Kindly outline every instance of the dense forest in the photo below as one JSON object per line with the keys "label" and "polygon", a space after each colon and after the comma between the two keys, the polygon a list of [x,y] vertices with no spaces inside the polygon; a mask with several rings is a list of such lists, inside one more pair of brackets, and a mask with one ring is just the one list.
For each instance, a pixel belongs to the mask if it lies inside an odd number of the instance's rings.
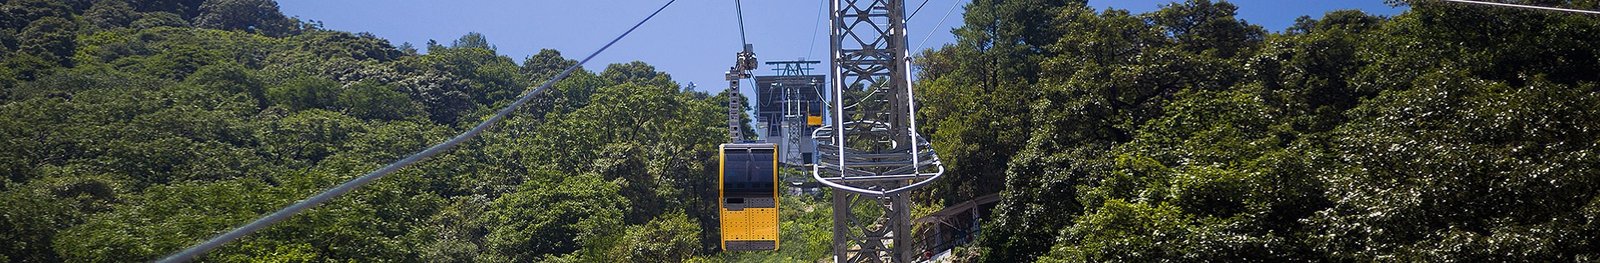
{"label": "dense forest", "polygon": [[[1598,261],[1600,255],[1600,16],[1461,5],[1432,1],[1392,1],[1410,10],[1390,18],[1350,10],[1303,18],[1277,33],[1235,18],[1237,7],[1224,1],[1187,0],[1144,14],[1090,8],[1081,0],[973,0],[953,43],[918,55],[920,121],[951,172],[935,186],[917,193],[921,213],[995,192],[1003,197],[977,243],[958,249],[957,260],[996,262],[1199,261]],[[370,34],[341,32],[282,14],[273,0],[4,0],[0,5],[0,203],[0,262],[114,262],[158,259],[453,136],[575,62],[550,49],[518,61],[500,54],[484,35],[472,33],[447,43],[393,44]],[[635,62],[576,72],[476,140],[207,254],[203,261],[612,262],[753,261],[815,262],[828,256],[831,221],[827,193],[783,198],[783,251],[723,254],[716,250],[715,149],[724,139],[726,95],[690,91],[648,64]],[[1533,0],[1521,3],[1600,10],[1600,0]]]}
{"label": "dense forest", "polygon": [[[14,0],[3,3],[0,58],[0,172],[0,262],[78,262],[145,261],[160,258],[443,140],[473,124],[520,93],[576,63],[549,49],[518,62],[499,54],[482,34],[469,34],[448,44],[395,45],[373,36],[324,29],[315,22],[285,17],[271,0],[88,1]],[[666,74],[638,62],[611,65],[598,72],[580,70],[477,140],[210,253],[204,260],[237,262],[272,261],[682,261],[712,253],[715,243],[715,147],[726,139],[722,116],[727,96],[685,91]],[[814,247],[808,253],[819,259],[825,251]]]}
{"label": "dense forest", "polygon": [[[990,262],[1149,262],[1322,261],[1345,262],[1600,262],[1600,20],[1600,16],[1431,1],[1390,1],[1410,10],[1389,18],[1354,11],[1337,11],[1300,19],[1278,34],[1234,17],[1238,7],[1226,2],[1199,0],[1175,3],[1145,14],[1087,8],[1084,1],[976,0],[966,7],[965,25],[955,31],[959,42],[922,53],[921,116],[953,175],[923,199],[949,203],[988,193],[1001,193],[1002,200],[970,256]],[[1600,0],[1533,0],[1509,2],[1595,10]]]}

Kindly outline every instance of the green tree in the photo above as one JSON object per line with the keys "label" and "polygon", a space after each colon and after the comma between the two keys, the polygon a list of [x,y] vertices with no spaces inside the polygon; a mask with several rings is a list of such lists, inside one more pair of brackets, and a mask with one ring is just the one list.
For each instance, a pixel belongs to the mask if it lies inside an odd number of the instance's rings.
{"label": "green tree", "polygon": [[602,180],[597,174],[578,174],[572,175],[555,172],[538,172],[536,178],[520,186],[517,191],[496,200],[482,218],[489,227],[486,239],[487,248],[493,253],[486,260],[536,261],[542,258],[576,252],[585,245],[594,245],[619,232],[624,208],[628,206],[628,200],[620,196],[618,182]]}
{"label": "green tree", "polygon": [[1327,132],[1346,120],[1344,112],[1354,107],[1363,99],[1377,94],[1371,90],[1360,90],[1352,83],[1359,71],[1371,62],[1358,52],[1359,48],[1369,43],[1363,39],[1374,39],[1375,30],[1383,20],[1355,10],[1343,10],[1329,13],[1321,19],[1301,18],[1295,28],[1290,28],[1290,34],[1271,40],[1263,50],[1248,62],[1264,87],[1263,98],[1268,104],[1285,111],[1285,115],[1292,116],[1295,130],[1311,133]]}
{"label": "green tree", "polygon": [[213,231],[233,227],[283,203],[269,196],[263,189],[265,184],[250,180],[236,180],[211,183],[181,183],[150,188],[145,193],[132,197],[111,212],[94,215],[81,224],[71,227],[58,235],[52,246],[62,259],[69,261],[99,262],[127,260],[153,260],[217,234]]}
{"label": "green tree", "polygon": [[475,32],[470,32],[453,41],[451,47],[454,48],[472,48],[492,51],[496,51],[495,47],[489,44],[487,39],[483,34]]}
{"label": "green tree", "polygon": [[141,74],[161,77],[176,80],[184,79],[198,70],[202,67],[219,62],[223,62],[228,54],[210,48],[189,44],[177,44],[159,53],[149,56],[130,58],[120,62],[126,62],[127,70]]}
{"label": "green tree", "polygon": [[177,15],[180,20],[186,20],[200,14],[200,7],[208,0],[145,0],[143,1],[129,1],[137,11],[147,13],[154,13],[159,12]]}
{"label": "green tree", "polygon": [[[1042,255],[1059,235],[1057,230],[1075,225],[1072,217],[1080,213],[1094,213],[1100,202],[1092,186],[1104,184],[1118,163],[1116,154],[1107,154],[1119,145],[1135,141],[1144,125],[1165,115],[1166,107],[1184,90],[1227,90],[1245,81],[1247,76],[1234,57],[1255,47],[1262,30],[1232,18],[1233,10],[1229,4],[1213,4],[1208,1],[1191,1],[1186,3],[1170,5],[1153,14],[1134,16],[1124,11],[1112,10],[1097,14],[1080,3],[1060,9],[1054,17],[1053,42],[1042,49],[1050,51],[1036,56],[1036,81],[1030,95],[1021,100],[1027,113],[1007,116],[1031,116],[1018,149],[1007,152],[1001,204],[996,212],[994,231],[986,233],[987,261],[1026,261]],[[1000,119],[1006,117],[984,117],[979,120]],[[1045,214],[1065,216],[1039,216]]]}
{"label": "green tree", "polygon": [[380,62],[389,62],[403,57],[402,52],[389,44],[389,42],[366,33],[358,34],[353,34],[345,32],[329,31],[314,31],[294,36],[293,44],[297,50],[308,52],[316,56],[306,59],[305,63],[313,63],[336,59],[373,60]]}
{"label": "green tree", "polygon": [[1098,212],[1078,218],[1077,227],[1063,232],[1063,243],[1074,245],[1054,247],[1049,254],[1038,262],[1124,262],[1155,261],[1180,258],[1186,247],[1167,245],[1171,243],[1181,243],[1181,239],[1189,233],[1184,226],[1189,220],[1179,211],[1172,206],[1160,206],[1154,207],[1141,204],[1131,204],[1119,201],[1110,201]]}
{"label": "green tree", "polygon": [[[1582,232],[1575,221],[1583,207],[1596,199],[1594,163],[1593,119],[1599,117],[1589,105],[1600,99],[1590,92],[1594,86],[1570,87],[1535,78],[1523,88],[1467,76],[1461,71],[1425,74],[1412,89],[1387,92],[1352,111],[1353,121],[1336,131],[1337,167],[1327,170],[1331,199],[1336,200],[1332,209],[1321,212],[1309,220],[1316,226],[1314,241],[1323,252],[1340,259],[1403,258],[1421,260],[1497,260],[1542,259],[1560,261],[1592,256],[1594,243],[1570,239],[1574,236],[1528,234],[1545,231]],[[1522,150],[1529,145],[1543,145],[1536,150]],[[1376,242],[1352,243],[1357,238]]]}
{"label": "green tree", "polygon": [[140,29],[147,29],[161,27],[182,27],[190,25],[190,23],[179,15],[167,12],[153,12],[149,13],[143,13],[140,18],[136,20],[132,23],[132,27]]}
{"label": "green tree", "polygon": [[964,16],[966,24],[955,30],[958,42],[927,53],[917,61],[924,69],[921,82],[916,87],[920,96],[920,119],[925,120],[924,131],[948,168],[949,179],[935,185],[929,195],[944,197],[936,203],[957,203],[1000,191],[1006,179],[1007,162],[1026,144],[1028,131],[1016,127],[1031,127],[1030,119],[1026,118],[1030,101],[1036,97],[1039,63],[1054,50],[1042,48],[1061,36],[1053,26],[1056,14],[1073,10],[1087,10],[1086,1],[1031,0],[1027,1],[976,1],[966,6]]}
{"label": "green tree", "polygon": [[95,26],[100,28],[107,29],[130,26],[135,20],[139,18],[139,15],[128,2],[119,0],[106,0],[104,1],[98,1],[83,15],[86,21]]}
{"label": "green tree", "polygon": [[627,229],[615,247],[608,252],[608,259],[620,262],[684,262],[699,253],[701,228],[686,215],[682,211],[664,214],[642,225],[632,226]]}
{"label": "green tree", "polygon": [[71,6],[66,4],[62,1],[40,0],[17,0],[4,3],[0,3],[0,12],[4,12],[5,16],[0,19],[4,24],[0,25],[0,29],[9,29],[15,31],[19,31],[42,19],[52,17],[63,19],[70,19],[72,14]]}
{"label": "green tree", "polygon": [[61,199],[35,191],[19,189],[0,193],[0,221],[0,240],[4,240],[4,252],[0,253],[0,257],[21,262],[44,262],[61,261],[60,256],[51,247],[53,240],[57,239],[59,232],[81,220],[81,214]]}
{"label": "green tree", "polygon": [[283,36],[293,29],[293,21],[282,14],[276,2],[272,0],[208,0],[199,6],[199,13],[193,20],[195,26],[206,28],[229,30],[241,30],[247,32],[276,36]]}
{"label": "green tree", "polygon": [[31,23],[20,32],[19,52],[32,54],[51,62],[65,66],[70,66],[70,58],[76,49],[75,26],[72,21],[58,17],[45,17]]}
{"label": "green tree", "polygon": [[422,112],[419,105],[414,102],[405,94],[398,91],[393,86],[377,84],[369,81],[363,81],[349,85],[340,91],[336,104],[348,114],[365,119],[388,120],[396,120],[405,119],[411,116],[416,116]]}
{"label": "green tree", "polygon": [[527,78],[520,76],[520,68],[509,58],[497,55],[494,51],[480,48],[430,48],[429,54],[415,59],[402,61],[397,67],[397,73],[409,77],[399,80],[397,84],[405,90],[413,99],[424,105],[434,121],[444,123],[455,123],[461,115],[477,110],[479,105],[491,105],[512,99],[530,85]]}
{"label": "green tree", "polygon": [[256,102],[258,107],[264,108],[269,102],[265,85],[253,72],[237,64],[228,63],[205,66],[199,69],[184,80],[186,84],[194,85],[209,90],[226,94],[243,94],[251,100]]}
{"label": "green tree", "polygon": [[266,92],[268,100],[277,105],[281,105],[291,110],[296,111],[310,109],[331,109],[338,103],[339,95],[343,89],[340,83],[330,80],[313,77],[299,77],[270,88]]}
{"label": "green tree", "polygon": [[366,129],[365,124],[355,118],[336,112],[317,109],[311,109],[297,112],[281,119],[264,124],[255,132],[262,144],[261,148],[281,160],[294,162],[303,161],[314,163],[344,149],[344,144],[350,137]]}
{"label": "green tree", "polygon": [[1192,53],[1214,52],[1214,57],[1231,58],[1257,45],[1264,39],[1265,31],[1258,26],[1250,25],[1234,17],[1239,7],[1227,2],[1213,2],[1209,0],[1189,0],[1181,4],[1176,3],[1165,6],[1160,10],[1146,16],[1152,22],[1170,36],[1174,38],[1181,48]]}
{"label": "green tree", "polygon": [[663,72],[657,71],[654,67],[639,61],[620,64],[612,64],[599,74],[600,77],[608,80],[615,84],[631,83],[645,85],[669,85],[676,86],[671,80],[671,76]]}
{"label": "green tree", "polygon": [[[58,62],[49,60],[33,54],[27,53],[12,53],[7,57],[0,60],[0,66],[4,66],[4,70],[0,72],[7,74],[1,78],[14,81],[30,81],[45,75],[49,75],[59,66]],[[21,84],[11,84],[6,93],[14,93],[15,88]],[[15,96],[11,94],[6,94],[7,97]]]}
{"label": "green tree", "polygon": [[525,59],[522,65],[523,74],[529,75],[533,81],[541,82],[551,78],[567,68],[577,63],[577,61],[564,58],[559,51],[548,49],[541,49],[539,53],[532,55]]}
{"label": "green tree", "polygon": [[18,39],[16,39],[16,33],[11,30],[7,29],[5,30],[0,30],[0,55],[8,55],[16,49],[18,45]]}

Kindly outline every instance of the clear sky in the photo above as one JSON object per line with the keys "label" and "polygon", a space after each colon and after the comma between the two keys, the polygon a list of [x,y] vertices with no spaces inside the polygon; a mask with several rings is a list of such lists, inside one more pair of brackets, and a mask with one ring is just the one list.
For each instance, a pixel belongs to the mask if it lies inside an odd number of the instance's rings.
{"label": "clear sky", "polygon": [[[395,44],[409,42],[421,48],[430,38],[445,45],[468,32],[482,32],[499,52],[519,61],[543,48],[555,48],[572,60],[588,54],[667,1],[663,0],[583,0],[577,1],[531,0],[278,0],[285,15],[324,22],[328,29],[355,32],[370,32]],[[681,84],[696,83],[700,91],[716,91],[727,87],[722,76],[741,47],[733,0],[680,0],[638,31],[586,65],[591,70],[602,70],[607,64],[644,61],[670,74]],[[761,61],[788,60],[807,57],[815,59],[827,53],[825,1],[769,0],[744,0],[746,31]],[[1235,0],[1240,18],[1273,31],[1281,31],[1302,15],[1317,17],[1328,11],[1343,9],[1360,9],[1375,14],[1392,15],[1403,11],[1383,4],[1381,0]],[[949,29],[961,25],[961,7],[967,0],[927,0],[925,7],[908,22],[913,48],[934,47],[954,41]],[[1171,0],[1090,0],[1097,9],[1113,8],[1127,9],[1137,13],[1152,11]],[[908,0],[910,13],[923,1]],[[770,72],[764,69],[757,73],[764,76]]]}

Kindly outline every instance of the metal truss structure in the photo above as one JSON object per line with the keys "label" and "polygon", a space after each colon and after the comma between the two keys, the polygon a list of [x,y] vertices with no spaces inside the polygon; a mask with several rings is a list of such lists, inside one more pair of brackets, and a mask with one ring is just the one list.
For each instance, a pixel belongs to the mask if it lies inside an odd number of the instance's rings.
{"label": "metal truss structure", "polygon": [[831,101],[828,124],[812,133],[818,143],[819,162],[813,168],[813,175],[818,182],[833,188],[834,252],[835,262],[910,262],[918,254],[912,250],[909,192],[936,180],[945,170],[929,145],[916,131],[914,92],[911,85],[904,0],[830,0],[831,42]]}
{"label": "metal truss structure", "polygon": [[[763,117],[777,124],[781,129],[774,138],[768,140],[777,143],[782,151],[779,161],[787,165],[800,167],[812,164],[815,151],[815,142],[808,137],[813,130],[810,118],[819,117],[822,113],[822,88],[826,82],[826,76],[810,75],[811,65],[821,63],[820,61],[809,61],[801,59],[790,61],[774,61],[764,63],[771,66],[776,75],[755,77],[762,102],[758,110]],[[782,107],[774,112],[773,106]]]}
{"label": "metal truss structure", "polygon": [[[736,143],[745,140],[744,136],[742,132],[742,121],[744,106],[741,99],[743,98],[740,89],[740,80],[750,78],[752,75],[751,71],[757,68],[757,59],[753,51],[753,46],[749,44],[744,44],[743,51],[737,54],[735,65],[731,67],[725,74],[725,79],[729,82],[728,97],[729,101],[728,110],[728,119],[727,119],[730,142]],[[742,18],[741,20],[741,31],[742,29]]]}

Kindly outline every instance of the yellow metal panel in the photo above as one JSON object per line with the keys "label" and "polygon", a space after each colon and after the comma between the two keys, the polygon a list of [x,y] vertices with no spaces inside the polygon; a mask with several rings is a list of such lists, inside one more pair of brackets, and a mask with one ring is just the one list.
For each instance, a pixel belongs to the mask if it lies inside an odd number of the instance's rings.
{"label": "yellow metal panel", "polygon": [[722,241],[733,241],[778,240],[779,232],[778,212],[776,208],[748,208],[741,211],[721,211]]}
{"label": "yellow metal panel", "polygon": [[822,124],[822,117],[820,116],[808,116],[807,118],[807,122],[809,126],[821,126]]}
{"label": "yellow metal panel", "polygon": [[781,205],[779,186],[782,181],[778,178],[781,170],[777,160],[780,152],[777,145],[773,144],[773,160],[772,164],[773,170],[772,178],[773,194],[773,207],[770,212],[769,218],[771,219],[769,234],[774,243],[773,249],[776,250],[780,247],[779,240],[779,226],[780,226],[778,209]]}
{"label": "yellow metal panel", "polygon": [[[746,208],[739,211],[728,211],[724,205],[726,199],[723,187],[726,174],[726,145],[721,145],[719,149],[718,156],[718,199],[719,221],[721,228],[721,243],[725,249],[727,241],[772,241],[776,250],[779,246],[780,225],[778,208],[781,202],[777,184],[773,185],[772,195],[774,208]],[[778,164],[776,157],[778,153],[776,145],[771,145],[773,152],[773,182],[780,182]]]}
{"label": "yellow metal panel", "polygon": [[[779,247],[780,226],[778,209],[780,194],[775,183],[772,192],[774,208],[746,208],[739,211],[728,211],[724,205],[725,200],[724,178],[726,174],[726,151],[727,145],[721,145],[718,154],[718,195],[719,221],[721,228],[721,242],[725,249],[728,241],[772,241],[775,249]],[[774,168],[778,167],[776,145],[771,145],[774,155],[772,162]],[[778,182],[779,169],[773,169],[773,182]]]}

